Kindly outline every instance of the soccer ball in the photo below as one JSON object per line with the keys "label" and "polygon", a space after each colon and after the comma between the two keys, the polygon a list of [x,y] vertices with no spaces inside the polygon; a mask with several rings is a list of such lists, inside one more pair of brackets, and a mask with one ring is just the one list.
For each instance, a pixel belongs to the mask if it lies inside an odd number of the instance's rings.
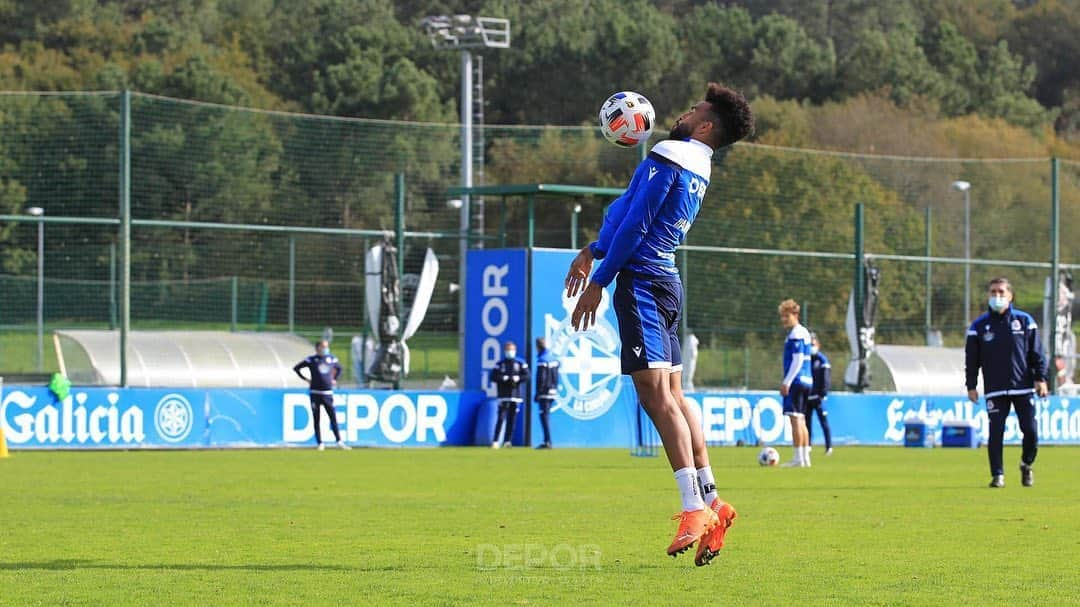
{"label": "soccer ball", "polygon": [[608,98],[599,111],[600,131],[609,142],[622,147],[633,147],[648,140],[655,122],[655,111],[651,103],[642,95],[628,90],[614,94]]}
{"label": "soccer ball", "polygon": [[762,466],[777,466],[780,460],[780,455],[776,449],[771,447],[765,447],[758,453],[758,463]]}

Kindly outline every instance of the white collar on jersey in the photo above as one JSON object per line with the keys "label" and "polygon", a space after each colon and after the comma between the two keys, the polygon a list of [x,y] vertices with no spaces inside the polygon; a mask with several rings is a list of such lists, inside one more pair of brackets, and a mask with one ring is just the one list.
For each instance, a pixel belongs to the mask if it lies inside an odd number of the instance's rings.
{"label": "white collar on jersey", "polygon": [[693,138],[686,140],[668,140],[662,141],[653,147],[651,151],[674,162],[680,166],[708,180],[710,179],[711,169],[711,158],[714,150],[709,146]]}

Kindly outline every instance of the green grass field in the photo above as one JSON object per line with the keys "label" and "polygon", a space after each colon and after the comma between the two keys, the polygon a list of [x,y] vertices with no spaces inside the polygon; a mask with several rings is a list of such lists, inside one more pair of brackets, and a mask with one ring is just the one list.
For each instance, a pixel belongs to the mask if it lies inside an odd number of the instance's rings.
{"label": "green grass field", "polygon": [[478,448],[425,450],[134,452],[17,452],[1,462],[0,605],[678,605],[1080,605],[1080,450],[1050,446],[1040,452],[1035,488],[1019,487],[1016,448],[1006,449],[1008,487],[990,491],[983,450],[838,448],[832,457],[817,455],[813,469],[759,469],[753,448],[712,449],[721,494],[738,507],[739,517],[720,556],[711,567],[695,568],[689,553],[673,560],[663,553],[675,527],[668,519],[679,507],[674,481],[662,458],[632,458],[623,450],[492,451]]}

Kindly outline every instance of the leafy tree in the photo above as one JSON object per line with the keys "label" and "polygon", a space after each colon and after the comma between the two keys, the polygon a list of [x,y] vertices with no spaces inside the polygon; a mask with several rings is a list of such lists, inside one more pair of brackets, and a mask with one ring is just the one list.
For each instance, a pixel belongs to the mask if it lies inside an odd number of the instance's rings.
{"label": "leafy tree", "polygon": [[933,99],[940,98],[945,88],[941,75],[935,70],[918,44],[916,32],[910,25],[903,24],[890,32],[868,30],[858,35],[851,50],[842,60],[839,68],[841,90],[845,96],[867,91],[888,89],[893,100],[902,106],[917,96]]}

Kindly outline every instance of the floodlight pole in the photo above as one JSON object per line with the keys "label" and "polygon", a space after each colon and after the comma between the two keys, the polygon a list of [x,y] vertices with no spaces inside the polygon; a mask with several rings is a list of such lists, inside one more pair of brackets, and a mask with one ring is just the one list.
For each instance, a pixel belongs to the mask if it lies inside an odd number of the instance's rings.
{"label": "floodlight pole", "polygon": [[130,116],[131,92],[124,89],[120,98],[120,170],[119,174],[120,250],[121,273],[120,278],[120,320],[119,343],[120,387],[127,387],[129,382],[127,359],[127,349],[130,327],[131,271],[131,217],[130,194],[130,140],[131,120]]}
{"label": "floodlight pole", "polygon": [[965,288],[964,301],[965,327],[971,324],[971,309],[970,305],[971,293],[971,270],[970,261],[971,257],[970,215],[970,187],[963,190],[964,198],[964,254],[965,260],[964,273],[965,281],[964,279]]}
{"label": "floodlight pole", "polygon": [[964,196],[964,257],[965,261],[964,266],[964,315],[965,319],[964,324],[965,329],[969,326],[971,321],[970,306],[971,287],[970,276],[970,195],[971,183],[966,181],[954,181],[951,185],[952,188],[962,192]]}
{"label": "floodlight pole", "polygon": [[[472,52],[464,48],[461,52],[461,99],[460,104],[461,128],[461,153],[462,159],[460,171],[461,183],[464,188],[471,188],[473,184],[472,91],[473,82],[472,75]],[[466,260],[469,244],[471,203],[471,195],[466,192],[462,197],[462,204],[460,210],[460,222],[461,238],[459,242],[459,283],[461,287],[458,294],[459,303],[458,320],[459,348],[459,377],[464,387],[465,360],[466,284],[467,265]]]}
{"label": "floodlight pole", "polygon": [[36,308],[37,334],[36,369],[39,373],[44,371],[43,311],[44,293],[44,216],[45,212],[42,207],[35,206],[26,209],[26,213],[37,218],[37,301]]}
{"label": "floodlight pole", "polygon": [[459,280],[460,285],[458,322],[459,340],[459,376],[464,383],[465,353],[464,333],[466,298],[466,257],[468,252],[471,227],[471,193],[467,190],[473,186],[473,58],[470,48],[508,48],[510,44],[509,19],[478,17],[463,14],[427,16],[421,20],[421,25],[431,40],[436,49],[461,50],[461,97],[460,104],[461,128],[461,186],[466,189],[461,198],[460,217]]}

